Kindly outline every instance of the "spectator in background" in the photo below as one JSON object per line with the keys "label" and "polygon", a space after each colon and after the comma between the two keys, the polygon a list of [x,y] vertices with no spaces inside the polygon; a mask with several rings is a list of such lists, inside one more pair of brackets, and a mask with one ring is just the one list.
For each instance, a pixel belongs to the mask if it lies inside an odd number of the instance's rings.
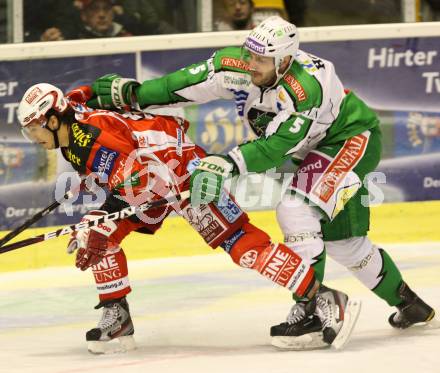
{"label": "spectator in background", "polygon": [[304,19],[306,7],[306,0],[284,0],[284,6],[287,13],[289,22],[293,23],[297,26],[301,27],[305,25],[304,23]]}
{"label": "spectator in background", "polygon": [[166,21],[163,18],[160,14],[160,9],[150,0],[121,0],[113,7],[116,21],[121,23],[128,31],[134,35],[172,34],[180,32],[177,28]]}
{"label": "spectator in background", "polygon": [[72,1],[44,0],[34,1],[36,0],[23,0],[24,30],[24,41],[28,42],[39,41],[55,41],[75,38],[77,31],[78,24],[81,22],[78,11],[74,6]]}
{"label": "spectator in background", "polygon": [[400,0],[359,0],[355,1],[337,0],[328,1],[316,0],[307,0],[304,19],[306,26],[322,26],[345,25],[364,24],[385,23],[402,22],[402,4]]}
{"label": "spectator in background", "polygon": [[7,7],[6,0],[0,0],[0,43],[6,43],[7,41]]}
{"label": "spectator in background", "polygon": [[219,20],[215,22],[214,29],[216,31],[246,30],[250,30],[255,26],[253,21],[254,3],[252,0],[222,0],[223,10],[223,16],[219,18]]}
{"label": "spectator in background", "polygon": [[131,35],[120,23],[114,22],[113,0],[78,0],[74,3],[80,8],[80,16],[83,24],[80,27],[77,38],[91,38],[112,37],[129,36]]}
{"label": "spectator in background", "polygon": [[440,21],[440,0],[425,0],[425,1],[429,6],[429,10],[428,14],[423,14],[427,12],[424,12],[422,8],[422,14],[424,15],[424,19],[422,20],[429,21]]}
{"label": "spectator in background", "polygon": [[288,18],[284,4],[283,0],[254,0],[254,8],[255,6],[253,17],[253,21],[256,25],[260,23],[265,19],[271,16],[279,16],[287,20]]}

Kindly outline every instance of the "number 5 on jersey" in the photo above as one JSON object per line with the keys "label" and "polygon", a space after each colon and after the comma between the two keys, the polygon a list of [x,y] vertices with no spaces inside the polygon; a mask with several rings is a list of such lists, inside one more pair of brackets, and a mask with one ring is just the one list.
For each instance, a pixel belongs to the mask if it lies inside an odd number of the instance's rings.
{"label": "number 5 on jersey", "polygon": [[200,64],[202,65],[199,65],[190,69],[189,70],[190,73],[194,75],[195,75],[206,70],[206,65],[204,64]]}
{"label": "number 5 on jersey", "polygon": [[301,128],[302,125],[304,124],[305,120],[299,117],[297,117],[289,129],[290,132],[295,134],[299,132]]}

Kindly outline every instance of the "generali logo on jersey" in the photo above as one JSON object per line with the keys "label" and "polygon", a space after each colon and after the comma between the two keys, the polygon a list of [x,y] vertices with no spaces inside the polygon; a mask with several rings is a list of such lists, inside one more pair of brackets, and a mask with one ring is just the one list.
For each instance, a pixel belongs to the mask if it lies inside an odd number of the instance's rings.
{"label": "generali logo on jersey", "polygon": [[313,194],[319,197],[322,201],[327,202],[335,192],[336,189],[348,172],[350,172],[355,166],[364,153],[369,139],[364,135],[360,134],[347,140],[342,149],[340,150],[335,159],[328,167],[320,181],[316,185],[313,190]]}
{"label": "generali logo on jersey", "polygon": [[296,95],[298,99],[298,101],[305,101],[307,98],[307,96],[304,89],[301,85],[295,78],[292,74],[288,74],[284,76],[284,79],[294,92]]}
{"label": "generali logo on jersey", "polygon": [[221,60],[221,65],[224,66],[238,68],[240,69],[249,71],[249,64],[239,59],[232,58],[228,57],[223,57]]}

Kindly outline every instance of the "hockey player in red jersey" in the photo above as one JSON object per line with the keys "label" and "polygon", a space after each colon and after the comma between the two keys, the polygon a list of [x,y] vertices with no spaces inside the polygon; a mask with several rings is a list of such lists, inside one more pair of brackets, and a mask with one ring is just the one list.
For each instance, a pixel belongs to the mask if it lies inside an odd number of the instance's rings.
{"label": "hockey player in red jersey", "polygon": [[[81,87],[70,92],[66,96],[56,87],[45,82],[29,87],[20,103],[18,113],[23,135],[31,141],[49,149],[61,148],[62,154],[79,174],[92,176],[110,192],[101,209],[89,211],[82,219],[88,220],[120,210],[128,205],[136,206],[146,202],[180,193],[189,189],[189,176],[205,153],[186,136],[188,122],[180,118],[128,112],[123,114],[104,110],[89,109],[84,103],[92,96],[89,87]],[[231,195],[224,191],[218,203],[209,203],[194,207],[186,201],[172,206],[203,238],[213,248],[221,246],[239,266],[256,270],[271,281],[287,288],[298,298],[311,300],[310,304],[320,321],[313,327],[320,332],[320,340],[311,340],[297,324],[288,337],[292,350],[332,344],[339,348],[348,340],[360,309],[359,302],[349,300],[343,292],[323,287],[315,278],[313,269],[293,251],[282,243],[272,243],[268,235],[250,223],[247,214],[243,212]],[[105,343],[117,337],[125,349],[135,348],[133,336],[134,330],[126,297],[131,290],[128,278],[127,260],[120,244],[124,237],[133,231],[154,234],[172,209],[163,207],[117,222],[111,221],[73,233],[68,248],[69,253],[77,250],[75,265],[83,271],[91,267],[95,280],[100,302],[95,308],[103,308],[103,315],[96,328],[89,330],[86,335],[89,350],[94,353],[105,353]],[[308,322],[315,322],[312,317]]]}

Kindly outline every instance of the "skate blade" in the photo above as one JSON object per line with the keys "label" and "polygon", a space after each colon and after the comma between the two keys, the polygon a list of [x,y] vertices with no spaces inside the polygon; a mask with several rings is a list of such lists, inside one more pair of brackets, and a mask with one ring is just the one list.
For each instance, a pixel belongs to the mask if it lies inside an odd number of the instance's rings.
{"label": "skate blade", "polygon": [[361,301],[356,299],[349,299],[345,310],[344,317],[344,322],[340,330],[332,344],[333,348],[338,350],[343,348],[349,340],[360,313],[361,307]]}
{"label": "skate blade", "polygon": [[328,348],[330,345],[323,341],[323,332],[315,332],[313,333],[306,334],[299,336],[277,336],[271,337],[271,344],[275,347],[279,349],[286,350],[293,350],[297,351],[312,350],[319,349]]}
{"label": "skate blade", "polygon": [[427,321],[414,324],[407,328],[403,329],[400,329],[394,328],[400,332],[404,332],[414,330],[429,330],[440,329],[440,320],[435,317]]}
{"label": "skate blade", "polygon": [[440,321],[439,319],[434,317],[430,320],[426,322],[425,322],[423,326],[428,329],[440,329]]}
{"label": "skate blade", "polygon": [[117,341],[113,340],[114,341],[87,341],[87,347],[89,352],[93,354],[107,354],[122,353],[136,349],[136,343],[133,336],[131,335],[129,336],[124,336],[117,338],[116,337]]}

